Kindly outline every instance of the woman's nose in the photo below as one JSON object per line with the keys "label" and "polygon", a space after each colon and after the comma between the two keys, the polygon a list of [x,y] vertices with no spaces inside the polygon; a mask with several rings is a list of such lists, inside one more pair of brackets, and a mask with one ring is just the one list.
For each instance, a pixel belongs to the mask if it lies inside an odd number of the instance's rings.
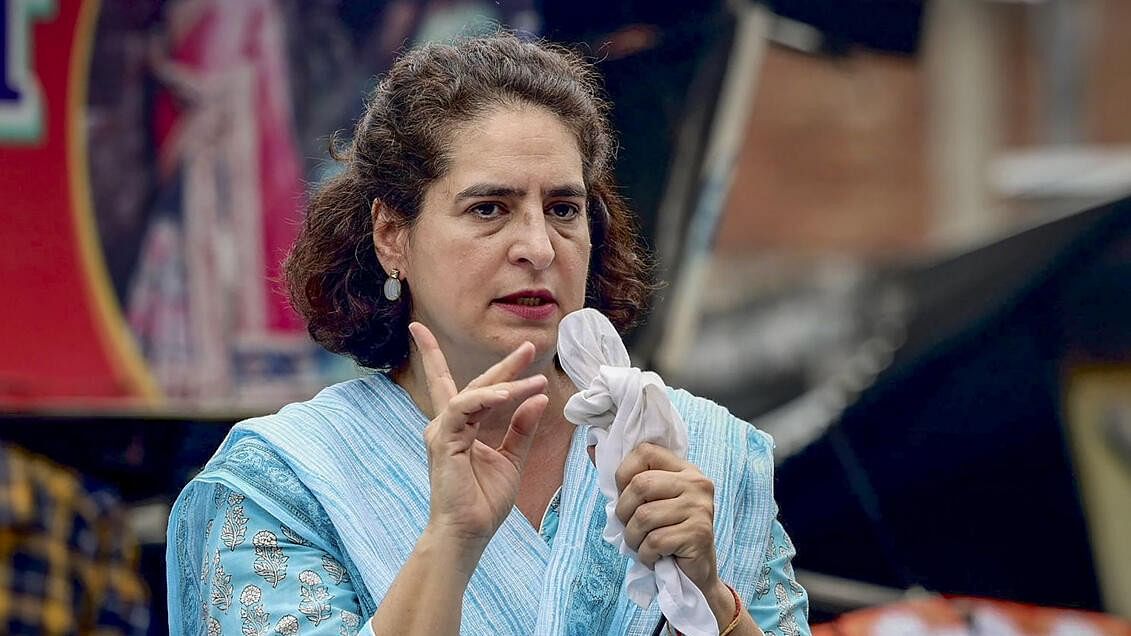
{"label": "woman's nose", "polygon": [[514,235],[508,254],[510,260],[517,264],[528,265],[537,270],[546,269],[552,264],[555,254],[550,235],[550,229],[547,224],[543,211],[539,208],[536,212],[532,211],[519,215],[514,220]]}

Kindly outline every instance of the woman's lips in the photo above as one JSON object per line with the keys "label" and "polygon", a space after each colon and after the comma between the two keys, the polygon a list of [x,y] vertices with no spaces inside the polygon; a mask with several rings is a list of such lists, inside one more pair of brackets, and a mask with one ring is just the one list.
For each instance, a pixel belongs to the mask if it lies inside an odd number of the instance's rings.
{"label": "woman's lips", "polygon": [[503,310],[524,320],[537,321],[547,320],[556,313],[557,305],[555,297],[548,289],[540,288],[536,289],[525,289],[496,299],[492,302]]}
{"label": "woman's lips", "polygon": [[526,320],[537,321],[545,320],[553,316],[557,309],[557,304],[554,302],[544,302],[538,305],[521,304],[499,299],[492,304],[505,311]]}

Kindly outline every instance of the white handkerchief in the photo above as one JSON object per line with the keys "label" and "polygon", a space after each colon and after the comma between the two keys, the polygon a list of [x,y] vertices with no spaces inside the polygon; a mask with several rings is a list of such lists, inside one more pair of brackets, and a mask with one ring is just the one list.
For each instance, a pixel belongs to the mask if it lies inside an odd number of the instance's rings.
{"label": "white handkerchief", "polygon": [[665,557],[656,562],[654,571],[636,561],[636,554],[625,543],[623,525],[614,512],[618,495],[614,474],[624,458],[641,443],[649,442],[668,449],[681,458],[686,458],[688,441],[686,425],[671,403],[660,375],[631,367],[627,351],[618,333],[606,317],[595,309],[585,308],[567,315],[560,323],[557,350],[562,367],[579,390],[565,405],[565,417],[577,426],[588,426],[589,445],[595,445],[595,460],[600,490],[607,498],[604,539],[634,559],[625,578],[628,597],[640,607],[647,607],[658,593],[660,609],[673,628],[689,636],[718,636],[717,622],[702,592],[677,566],[673,557]]}

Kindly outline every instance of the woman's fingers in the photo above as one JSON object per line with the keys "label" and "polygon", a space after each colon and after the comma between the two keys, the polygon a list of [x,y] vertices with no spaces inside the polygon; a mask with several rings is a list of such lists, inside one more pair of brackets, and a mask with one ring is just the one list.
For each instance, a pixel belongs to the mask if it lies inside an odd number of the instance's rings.
{"label": "woman's fingers", "polygon": [[513,351],[469,383],[467,388],[475,388],[489,385],[513,379],[517,374],[530,365],[535,355],[535,346],[528,341],[522,343]]}
{"label": "woman's fingers", "polygon": [[474,416],[481,412],[508,402],[520,402],[544,390],[547,383],[545,376],[537,375],[519,380],[500,383],[489,386],[464,390],[449,400],[441,418],[443,431],[451,433],[461,433],[469,422],[475,421]]}
{"label": "woman's fingers", "polygon": [[713,528],[708,520],[693,515],[678,524],[659,527],[647,533],[639,543],[636,549],[638,561],[648,567],[653,567],[656,561],[665,556],[672,556],[676,558],[680,567],[697,585],[709,579],[712,574],[717,574],[714,547]]}
{"label": "woman's fingers", "polygon": [[614,514],[625,524],[624,542],[636,552],[638,561],[651,568],[660,557],[671,555],[676,557],[679,566],[697,585],[704,584],[717,574],[714,550],[714,483],[692,464],[676,456],[670,451],[651,444],[643,444],[623,459],[615,475],[619,492]]}
{"label": "woman's fingers", "polygon": [[657,529],[672,526],[676,526],[685,521],[691,516],[691,512],[680,499],[644,503],[637,508],[625,524],[624,537],[626,544],[635,551],[639,549],[646,536]]}
{"label": "woman's fingers", "polygon": [[[439,412],[459,393],[437,340],[428,328],[419,322],[411,322],[409,329],[420,352],[426,381],[434,411]],[[530,365],[535,353],[535,346],[529,342],[523,342],[513,351],[467,385],[466,389],[488,388],[511,380],[521,371]],[[521,400],[528,396],[512,399]]]}
{"label": "woman's fingers", "polygon": [[666,556],[680,557],[683,549],[687,547],[688,540],[682,526],[686,523],[679,526],[667,526],[654,530],[647,535],[636,549],[638,561],[651,569],[659,559]]}
{"label": "woman's fingers", "polygon": [[548,396],[541,394],[537,394],[526,399],[516,410],[502,442],[497,451],[509,460],[515,467],[517,471],[521,474],[538,428],[541,416],[549,402]]}
{"label": "woman's fingers", "polygon": [[453,380],[445,358],[436,339],[429,329],[419,322],[412,322],[408,327],[420,353],[434,413],[443,410],[450,400],[457,395],[458,390]]}
{"label": "woman's fingers", "polygon": [[671,472],[660,470],[648,470],[636,475],[618,497],[615,508],[615,513],[625,526],[625,541],[635,551],[648,534],[660,528],[677,525],[690,520],[702,519],[711,524],[714,512],[713,487],[709,479],[696,471]]}
{"label": "woman's fingers", "polygon": [[510,401],[511,397],[509,391],[493,388],[484,388],[461,392],[451,399],[436,421],[440,422],[440,432],[457,434],[463,432],[469,423],[475,423],[477,414]]}
{"label": "woman's fingers", "polygon": [[615,510],[616,515],[623,523],[627,524],[637,510],[645,503],[678,498],[686,490],[686,482],[680,478],[679,474],[660,470],[649,470],[637,474],[623,490],[617,499]]}
{"label": "woman's fingers", "polygon": [[644,443],[635,448],[619,465],[615,475],[618,491],[623,491],[636,475],[647,470],[680,471],[692,465],[681,459],[669,450],[654,444]]}

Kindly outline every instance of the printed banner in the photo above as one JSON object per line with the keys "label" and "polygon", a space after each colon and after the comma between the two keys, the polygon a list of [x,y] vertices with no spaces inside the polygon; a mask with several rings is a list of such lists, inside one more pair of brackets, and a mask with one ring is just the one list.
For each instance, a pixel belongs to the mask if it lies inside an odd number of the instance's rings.
{"label": "printed banner", "polygon": [[[97,408],[255,409],[307,397],[319,386],[353,372],[352,364],[325,353],[312,343],[280,289],[280,261],[299,228],[306,181],[321,178],[320,154],[297,142],[299,126],[320,131],[307,137],[325,145],[325,131],[348,125],[361,105],[359,97],[374,71],[327,73],[327,67],[342,63],[358,41],[335,8],[319,22],[318,7],[292,7],[287,15],[274,0],[184,0],[178,1],[2,0],[0,30],[0,190],[4,222],[0,231],[0,289],[7,304],[0,316],[0,409]],[[320,36],[323,45],[301,59],[294,54],[301,43]],[[319,96],[298,104],[294,94]],[[370,16],[360,24],[379,24],[380,16]]]}

